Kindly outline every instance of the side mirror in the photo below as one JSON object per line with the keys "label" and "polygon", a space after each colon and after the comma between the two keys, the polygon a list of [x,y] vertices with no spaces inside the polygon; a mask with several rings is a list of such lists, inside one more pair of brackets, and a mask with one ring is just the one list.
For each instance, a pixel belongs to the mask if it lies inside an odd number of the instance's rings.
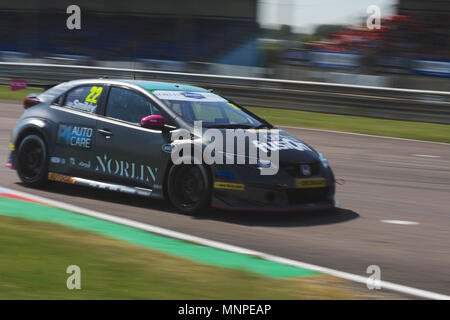
{"label": "side mirror", "polygon": [[151,116],[147,116],[141,119],[141,126],[146,128],[153,129],[161,129],[163,128],[165,124],[165,120],[163,116],[161,115],[149,115]]}

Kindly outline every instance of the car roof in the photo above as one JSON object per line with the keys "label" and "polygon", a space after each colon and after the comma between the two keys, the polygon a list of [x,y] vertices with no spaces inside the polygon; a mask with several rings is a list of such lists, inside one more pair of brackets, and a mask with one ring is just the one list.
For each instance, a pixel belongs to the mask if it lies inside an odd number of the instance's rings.
{"label": "car roof", "polygon": [[121,79],[117,81],[119,81],[139,86],[146,90],[152,91],[155,90],[161,90],[182,91],[205,92],[209,92],[206,89],[190,85],[177,83],[165,82],[156,81],[136,80],[127,80]]}
{"label": "car roof", "polygon": [[89,84],[101,82],[113,84],[128,84],[140,87],[145,90],[152,92],[155,90],[185,91],[196,92],[209,92],[209,90],[200,87],[184,84],[168,82],[155,81],[139,80],[117,79],[111,79],[102,78],[98,79],[81,79],[64,82],[54,86],[40,94],[39,93],[39,98],[43,101],[50,101],[65,91],[78,85]]}

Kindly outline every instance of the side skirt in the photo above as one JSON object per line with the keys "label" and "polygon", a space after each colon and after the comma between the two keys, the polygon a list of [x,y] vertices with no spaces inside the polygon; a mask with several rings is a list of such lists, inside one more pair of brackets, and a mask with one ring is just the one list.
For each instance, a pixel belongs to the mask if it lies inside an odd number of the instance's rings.
{"label": "side skirt", "polygon": [[163,197],[159,194],[154,192],[150,189],[135,187],[127,186],[119,184],[109,183],[77,177],[73,177],[56,173],[50,172],[48,174],[48,180],[65,183],[77,185],[85,187],[91,187],[106,190],[119,192],[147,197],[154,198],[162,199]]}

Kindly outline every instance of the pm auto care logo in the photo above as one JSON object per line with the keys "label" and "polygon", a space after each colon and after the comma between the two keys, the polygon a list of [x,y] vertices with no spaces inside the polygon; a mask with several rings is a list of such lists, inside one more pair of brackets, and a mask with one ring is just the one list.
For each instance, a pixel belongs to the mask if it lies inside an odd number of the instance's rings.
{"label": "pm auto care logo", "polygon": [[75,125],[69,124],[60,124],[58,128],[57,143],[72,147],[76,147],[80,148],[89,149],[92,147],[93,128]]}

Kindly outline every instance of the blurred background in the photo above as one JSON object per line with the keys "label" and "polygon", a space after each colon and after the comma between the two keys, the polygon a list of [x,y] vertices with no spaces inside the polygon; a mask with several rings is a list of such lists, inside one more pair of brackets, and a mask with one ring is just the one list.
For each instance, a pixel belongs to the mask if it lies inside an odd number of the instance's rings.
{"label": "blurred background", "polygon": [[[317,81],[338,83],[440,90],[448,90],[448,79],[450,75],[450,0],[338,0],[227,0],[225,6],[222,1],[210,0],[184,1],[180,0],[160,1],[110,1],[105,4],[86,0],[69,1],[27,0],[0,4],[0,60],[68,64],[74,64],[158,70]],[[68,30],[66,7],[76,3],[81,9],[81,30]],[[381,15],[380,28],[369,30],[366,22],[370,15],[366,9],[371,5],[379,6]]]}

